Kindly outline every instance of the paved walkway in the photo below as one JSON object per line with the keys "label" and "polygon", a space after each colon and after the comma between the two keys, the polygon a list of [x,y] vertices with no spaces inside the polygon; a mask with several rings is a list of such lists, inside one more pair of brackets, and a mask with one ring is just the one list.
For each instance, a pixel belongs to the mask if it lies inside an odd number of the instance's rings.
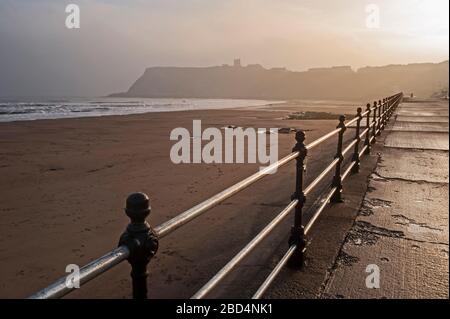
{"label": "paved walkway", "polygon": [[[397,110],[395,120],[391,122],[376,168],[369,180],[369,188],[355,222],[347,236],[322,293],[322,297],[329,298],[449,298],[449,202],[448,198],[449,186],[449,125],[448,121],[449,111],[448,101],[414,101],[407,103],[402,103]],[[377,270],[379,270],[379,289],[377,285]]]}

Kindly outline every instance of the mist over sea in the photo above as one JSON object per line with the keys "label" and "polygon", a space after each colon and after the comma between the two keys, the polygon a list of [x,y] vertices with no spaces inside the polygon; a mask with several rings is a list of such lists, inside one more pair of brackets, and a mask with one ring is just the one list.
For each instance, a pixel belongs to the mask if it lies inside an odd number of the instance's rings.
{"label": "mist over sea", "polygon": [[93,117],[117,115],[138,114],[154,112],[165,112],[199,110],[222,109],[244,107],[259,106],[276,103],[283,103],[280,101],[229,99],[174,99],[166,98],[162,99],[150,98],[63,98],[59,99],[51,98],[25,98],[21,99],[11,98],[0,98],[0,122],[23,121],[47,119]]}

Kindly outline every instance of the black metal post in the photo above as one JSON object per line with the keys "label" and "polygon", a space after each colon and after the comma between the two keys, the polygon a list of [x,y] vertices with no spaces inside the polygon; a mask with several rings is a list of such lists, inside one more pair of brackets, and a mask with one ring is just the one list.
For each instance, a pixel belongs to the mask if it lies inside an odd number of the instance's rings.
{"label": "black metal post", "polygon": [[373,104],[374,109],[373,118],[372,125],[373,123],[372,134],[372,138],[373,136],[372,143],[373,144],[375,144],[376,140],[376,134],[377,124],[376,120],[377,114],[377,104],[376,100]]}
{"label": "black metal post", "polygon": [[360,168],[360,164],[359,147],[361,141],[360,132],[360,128],[362,117],[361,112],[362,114],[362,108],[359,107],[357,110],[357,116],[358,118],[356,126],[355,139],[357,141],[354,148],[354,151],[352,159],[355,163],[355,164],[352,169],[352,173],[358,173]]}
{"label": "black metal post", "polygon": [[394,110],[398,107],[400,100],[399,101],[400,94],[396,95],[393,98],[393,108]]}
{"label": "black metal post", "polygon": [[383,131],[386,125],[386,120],[387,116],[386,118],[387,113],[386,110],[387,110],[386,105],[386,100],[387,99],[383,98],[382,103],[382,127]]}
{"label": "black metal post", "polygon": [[366,133],[364,145],[367,146],[365,152],[365,154],[370,154],[371,149],[370,140],[370,122],[371,106],[369,102],[366,106],[367,115],[366,116],[366,127],[367,131]]}
{"label": "black metal post", "polygon": [[381,125],[382,119],[381,115],[382,109],[382,104],[380,99],[378,102],[378,113],[377,130],[377,136],[380,136],[381,134]]}
{"label": "black metal post", "polygon": [[296,140],[296,144],[292,151],[300,153],[296,159],[296,180],[295,191],[292,196],[292,200],[297,199],[298,201],[295,210],[294,224],[291,230],[291,235],[289,241],[289,247],[296,243],[297,247],[288,263],[290,267],[299,269],[304,265],[306,249],[306,241],[304,231],[302,211],[306,201],[306,197],[303,191],[303,182],[306,169],[305,162],[307,154],[307,150],[304,142],[306,137],[305,133],[302,131],[297,131],[295,136]]}
{"label": "black metal post", "polygon": [[346,127],[345,122],[346,118],[343,114],[339,118],[339,125],[336,127],[341,129],[338,135],[337,152],[335,158],[339,159],[335,169],[335,174],[333,178],[332,187],[336,187],[337,189],[332,196],[331,201],[335,203],[342,202],[342,182],[341,169],[343,161],[342,147],[343,145],[343,137],[345,130],[346,132]]}
{"label": "black metal post", "polygon": [[392,115],[395,110],[395,107],[394,102],[395,96],[392,96],[391,99],[390,103],[391,105],[391,113]]}
{"label": "black metal post", "polygon": [[387,125],[390,119],[389,101],[389,99],[387,98],[385,98],[386,108],[386,121],[385,119],[386,125]]}
{"label": "black metal post", "polygon": [[386,101],[386,113],[387,111],[386,120],[386,125],[389,122],[390,118],[390,110],[389,99],[387,96]]}
{"label": "black metal post", "polygon": [[389,96],[386,100],[388,111],[388,123],[391,118],[392,111],[391,104],[391,99]]}
{"label": "black metal post", "polygon": [[391,97],[391,114],[393,114],[396,108],[396,104],[395,99],[397,98],[395,95]]}
{"label": "black metal post", "polygon": [[119,246],[123,245],[127,246],[130,251],[128,261],[132,268],[131,275],[132,279],[133,299],[147,299],[147,276],[148,278],[147,266],[151,259],[156,254],[158,247],[158,239],[156,234],[146,221],[146,217],[150,214],[151,210],[148,196],[143,193],[133,193],[127,197],[125,212],[131,221],[126,230],[119,239]]}

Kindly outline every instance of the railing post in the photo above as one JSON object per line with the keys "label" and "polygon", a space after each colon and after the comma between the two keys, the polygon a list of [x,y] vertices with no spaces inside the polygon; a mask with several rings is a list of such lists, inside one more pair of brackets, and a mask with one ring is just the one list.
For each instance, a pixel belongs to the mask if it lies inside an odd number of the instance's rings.
{"label": "railing post", "polygon": [[359,107],[357,110],[357,116],[358,118],[356,126],[355,140],[357,141],[354,148],[354,153],[352,159],[355,163],[355,164],[352,169],[352,173],[358,173],[360,168],[360,167],[359,146],[361,141],[360,133],[360,129],[362,117],[361,114],[363,109]]}
{"label": "railing post", "polygon": [[125,212],[131,221],[126,230],[119,239],[119,246],[123,245],[127,246],[130,251],[128,261],[132,268],[131,274],[132,280],[133,299],[147,299],[147,276],[148,278],[147,266],[151,259],[156,254],[158,247],[158,238],[154,231],[146,221],[146,217],[150,214],[151,210],[148,196],[143,193],[133,193],[127,197]]}
{"label": "railing post", "polygon": [[396,108],[396,105],[395,100],[396,96],[391,96],[390,100],[391,99],[390,105],[391,103],[391,114],[393,114]]}
{"label": "railing post", "polygon": [[392,114],[391,102],[391,98],[389,96],[387,99],[388,116],[388,121],[390,121],[390,118]]}
{"label": "railing post", "polygon": [[397,103],[397,97],[399,96],[395,95],[392,97],[392,99],[393,109],[395,110],[398,104]]}
{"label": "railing post", "polygon": [[386,123],[388,123],[390,119],[390,110],[389,99],[387,96],[386,101],[386,108],[387,114],[386,119]]}
{"label": "railing post", "polygon": [[377,124],[376,120],[377,112],[377,104],[376,100],[373,104],[374,109],[373,118],[372,125],[373,123],[372,131],[372,135],[373,139],[372,140],[372,144],[375,144],[376,142],[376,132]]}
{"label": "railing post", "polygon": [[381,121],[382,123],[381,119],[382,119],[381,115],[382,109],[382,104],[380,99],[378,102],[378,114],[377,131],[377,136],[380,136],[381,134]]}
{"label": "railing post", "polygon": [[370,154],[371,149],[370,140],[370,124],[371,106],[369,102],[366,106],[366,111],[368,112],[366,116],[366,127],[367,131],[366,133],[364,145],[366,146],[365,154]]}
{"label": "railing post", "polygon": [[332,186],[337,188],[332,197],[331,201],[335,203],[342,202],[342,184],[341,169],[343,161],[342,147],[343,145],[343,136],[346,129],[345,122],[346,118],[343,114],[339,118],[339,125],[336,127],[341,129],[338,135],[337,152],[335,158],[340,159],[336,165],[335,174],[333,178]]}
{"label": "railing post", "polygon": [[386,105],[386,100],[387,99],[383,98],[382,103],[382,127],[383,131],[386,125],[387,114],[386,111],[387,110]]}
{"label": "railing post", "polygon": [[303,186],[304,174],[306,170],[305,162],[307,154],[306,146],[304,142],[306,137],[304,131],[297,131],[295,136],[296,140],[296,144],[292,151],[300,153],[296,159],[296,176],[295,191],[292,196],[292,200],[297,199],[298,201],[295,210],[294,224],[291,230],[291,235],[289,239],[289,247],[296,243],[297,247],[289,261],[289,267],[300,269],[304,264],[306,248],[306,241],[304,231],[302,210],[306,200],[303,190]]}
{"label": "railing post", "polygon": [[391,116],[390,109],[389,99],[387,96],[386,101],[386,109],[387,113],[386,118],[386,125],[390,120],[390,114]]}
{"label": "railing post", "polygon": [[392,114],[393,109],[392,111],[391,97],[388,97],[387,99],[388,115],[388,120],[390,120],[390,118]]}

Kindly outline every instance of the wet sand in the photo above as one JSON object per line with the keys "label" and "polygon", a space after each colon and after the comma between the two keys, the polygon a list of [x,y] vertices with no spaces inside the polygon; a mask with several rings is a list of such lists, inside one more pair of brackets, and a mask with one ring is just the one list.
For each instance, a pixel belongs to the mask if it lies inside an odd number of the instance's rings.
{"label": "wet sand", "polygon": [[[282,120],[291,112],[316,110],[337,113],[354,113],[358,104],[352,103],[332,106],[290,102],[283,105],[238,109],[159,113],[135,115],[4,123],[0,123],[0,267],[1,271],[0,298],[23,298],[44,287],[64,274],[66,265],[72,263],[82,265],[114,248],[128,221],[123,211],[125,198],[130,192],[143,191],[151,197],[152,212],[149,221],[154,227],[257,171],[259,164],[173,164],[168,154],[174,142],[169,140],[170,131],[176,127],[192,128],[192,119],[201,119],[203,128],[231,125],[246,127],[292,127],[306,130],[308,142],[335,128],[336,120]],[[188,298],[199,288],[275,216],[289,201],[294,185],[294,168],[292,164],[230,199],[174,233],[161,240],[159,252],[150,264],[149,298]],[[290,217],[261,246],[211,297],[249,297],[285,249],[291,221]],[[125,262],[71,294],[71,298],[130,298],[129,265]],[[334,140],[316,149],[309,159],[309,179],[330,160],[335,153]],[[292,134],[279,134],[279,157],[288,154],[295,142]]]}

